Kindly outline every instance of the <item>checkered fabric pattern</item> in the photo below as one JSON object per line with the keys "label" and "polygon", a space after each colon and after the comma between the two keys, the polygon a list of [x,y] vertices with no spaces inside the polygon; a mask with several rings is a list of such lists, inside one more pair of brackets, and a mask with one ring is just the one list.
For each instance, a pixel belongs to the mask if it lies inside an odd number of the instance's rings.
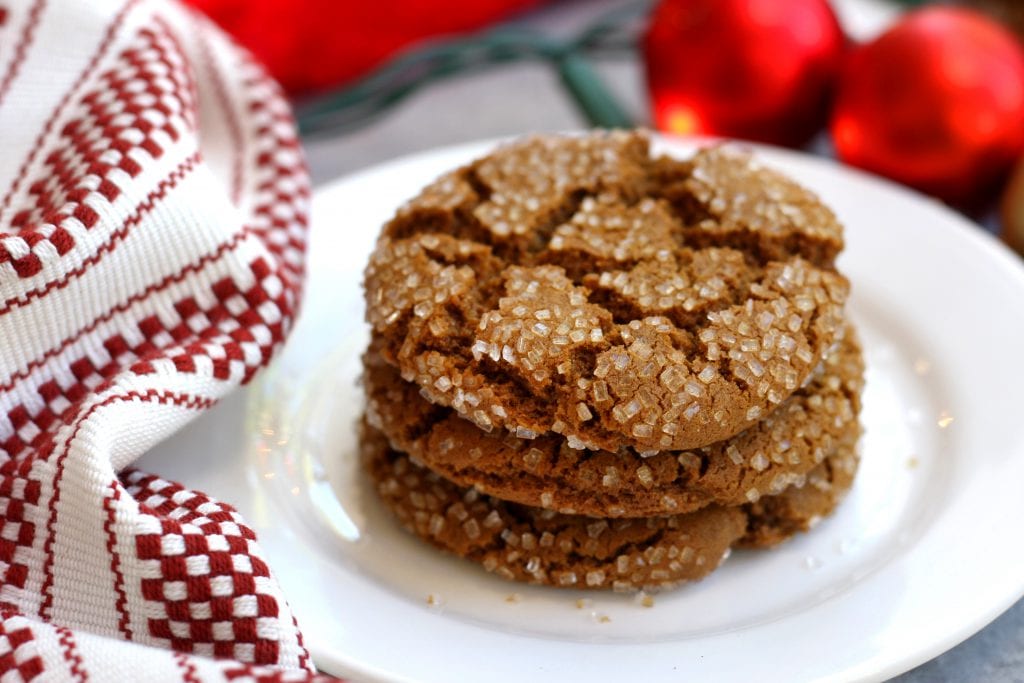
{"label": "checkered fabric pattern", "polygon": [[180,485],[128,468],[142,453],[250,378],[275,355],[295,318],[302,280],[309,184],[288,106],[277,87],[253,61],[207,22],[168,0],[0,0],[0,381],[0,680],[308,681],[315,673],[296,622],[251,529],[233,508]]}

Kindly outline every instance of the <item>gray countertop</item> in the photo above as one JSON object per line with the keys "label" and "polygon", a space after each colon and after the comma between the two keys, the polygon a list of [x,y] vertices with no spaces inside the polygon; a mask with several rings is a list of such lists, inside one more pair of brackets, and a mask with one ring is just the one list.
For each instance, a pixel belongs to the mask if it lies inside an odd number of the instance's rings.
{"label": "gray countertop", "polygon": [[[403,155],[450,144],[530,132],[574,129],[586,125],[551,70],[546,64],[525,62],[502,66],[454,78],[427,87],[363,128],[333,136],[319,136],[306,140],[306,149],[315,184],[322,185],[345,174]],[[983,630],[946,653],[895,679],[904,683],[986,681],[999,683],[1024,682],[1024,599]],[[630,55],[594,65],[637,122],[650,122],[640,63]],[[575,1],[534,13],[526,21],[553,34],[571,32],[608,8],[623,4],[620,0]],[[871,0],[851,0],[838,3],[845,20],[871,22],[855,13]]]}

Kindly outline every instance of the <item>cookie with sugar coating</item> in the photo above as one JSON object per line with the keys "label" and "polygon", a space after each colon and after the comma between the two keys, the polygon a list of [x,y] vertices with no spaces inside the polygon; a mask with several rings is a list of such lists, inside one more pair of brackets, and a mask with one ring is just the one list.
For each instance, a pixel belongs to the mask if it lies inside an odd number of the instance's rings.
{"label": "cookie with sugar coating", "polygon": [[823,461],[842,439],[859,432],[858,418],[864,368],[860,350],[851,328],[809,383],[761,421],[729,439],[688,451],[664,451],[645,457],[632,448],[593,451],[570,448],[565,437],[551,432],[523,440],[502,430],[482,431],[450,408],[431,403],[420,395],[419,385],[401,379],[398,370],[383,360],[374,343],[364,358],[368,421],[385,435],[394,449],[409,454],[413,460],[461,486],[472,486],[495,497],[525,505],[598,517],[640,517],[686,513],[711,504],[736,505],[774,494],[791,485],[803,483],[808,473]]}
{"label": "cookie with sugar coating", "polygon": [[727,439],[762,419],[804,384],[843,332],[842,311],[849,285],[832,263],[843,245],[841,225],[813,194],[744,155],[721,149],[703,150],[687,161],[651,157],[644,134],[618,131],[573,137],[537,136],[506,145],[480,160],[444,175],[398,211],[384,229],[365,273],[367,316],[383,357],[434,404],[450,407],[485,431],[506,430],[522,438],[556,432],[575,448],[649,451],[694,449]]}
{"label": "cookie with sugar coating", "polygon": [[557,586],[624,591],[665,588],[702,578],[722,564],[733,546],[765,547],[777,544],[832,512],[849,487],[856,467],[855,436],[844,440],[833,454],[811,472],[803,488],[792,487],[775,496],[765,497],[755,504],[727,507],[712,505],[687,514],[661,517],[605,519],[563,514],[502,501],[455,484],[412,462],[408,456],[391,448],[383,436],[364,422],[361,444],[363,461],[382,501],[407,530],[436,547],[472,561],[506,579]]}

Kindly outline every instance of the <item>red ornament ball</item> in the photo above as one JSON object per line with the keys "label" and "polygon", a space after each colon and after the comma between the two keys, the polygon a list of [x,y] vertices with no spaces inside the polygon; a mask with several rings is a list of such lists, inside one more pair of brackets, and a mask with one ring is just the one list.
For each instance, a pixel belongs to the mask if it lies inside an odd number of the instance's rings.
{"label": "red ornament ball", "polygon": [[644,42],[646,70],[657,128],[677,134],[702,134],[749,139],[797,147],[810,139],[826,122],[833,83],[841,64],[846,39],[827,0],[663,0],[654,12]]}
{"label": "red ornament ball", "polygon": [[381,64],[398,51],[422,39],[472,31],[517,12],[539,5],[543,0],[378,0],[371,2],[351,0],[184,0],[208,15],[258,58],[290,94],[306,94],[349,82]]}
{"label": "red ornament ball", "polygon": [[845,161],[912,186],[958,206],[974,209],[992,197],[1016,158],[1024,152],[1024,50],[1012,34],[986,17],[965,9],[934,7],[912,12],[879,38],[854,50],[845,63],[830,128],[839,158]]}

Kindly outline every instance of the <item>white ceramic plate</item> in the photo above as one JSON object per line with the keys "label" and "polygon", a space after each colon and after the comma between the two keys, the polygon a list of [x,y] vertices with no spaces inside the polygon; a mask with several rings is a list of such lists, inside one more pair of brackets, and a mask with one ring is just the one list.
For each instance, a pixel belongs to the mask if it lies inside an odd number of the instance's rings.
{"label": "white ceramic plate", "polygon": [[[708,580],[657,596],[649,608],[630,596],[514,585],[487,574],[473,564],[444,556],[397,529],[355,467],[354,425],[363,404],[355,380],[367,333],[362,321],[361,272],[379,227],[399,204],[438,174],[488,150],[487,144],[439,150],[385,164],[327,186],[315,195],[308,287],[302,316],[282,356],[250,391],[248,407],[236,401],[221,411],[221,428],[245,435],[240,446],[215,437],[232,455],[214,466],[189,456],[170,459],[203,443],[195,430],[212,430],[213,417],[147,459],[145,465],[236,504],[253,525],[296,612],[317,664],[327,671],[365,679],[432,681],[733,680],[737,681],[878,680],[900,673],[955,645],[988,623],[1024,594],[1024,500],[1019,491],[1024,478],[1024,357],[1024,267],[976,227],[930,200],[822,159],[762,148],[760,157],[817,191],[846,224],[848,245],[840,264],[854,285],[849,309],[864,341],[868,367],[861,470],[852,492],[833,518],[772,552],[737,552]],[[661,141],[660,149],[684,156],[693,150],[689,144]]]}

